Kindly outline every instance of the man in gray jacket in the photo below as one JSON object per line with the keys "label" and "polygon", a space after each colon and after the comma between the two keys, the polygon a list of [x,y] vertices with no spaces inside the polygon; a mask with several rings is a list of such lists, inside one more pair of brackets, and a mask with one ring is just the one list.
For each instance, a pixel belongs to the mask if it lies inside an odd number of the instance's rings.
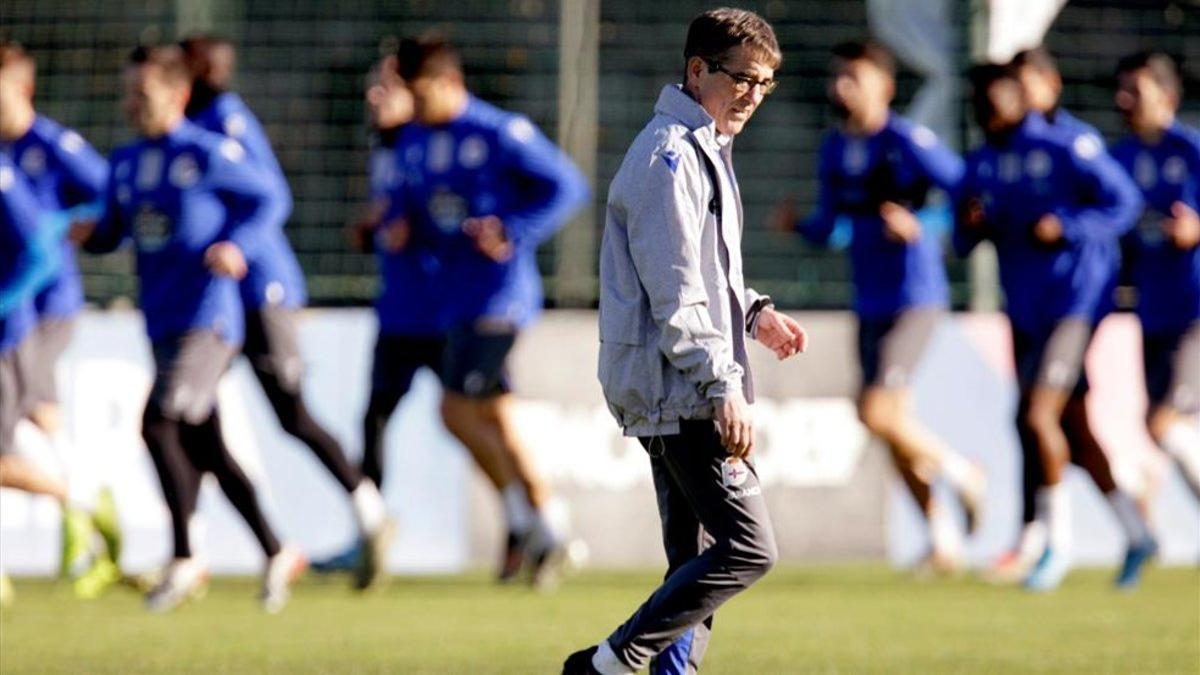
{"label": "man in gray jacket", "polygon": [[741,256],[742,208],[731,156],[732,140],[776,84],[772,77],[782,58],[771,26],[755,13],[733,9],[705,11],[690,24],[686,43],[684,84],[663,87],[652,120],[635,139],[611,185],[600,265],[600,378],[608,406],[628,436],[637,436],[650,457],[669,569],[665,580],[636,613],[605,640],[568,658],[563,673],[634,673],[655,659],[654,673],[695,672],[704,653],[715,609],[766,573],[777,559],[776,545],[756,471],[749,458],[755,442],[750,407],[753,390],[746,349],[747,338],[756,338],[784,359],[804,350],[806,335],[795,321],[773,309],[770,299],[744,287]]}

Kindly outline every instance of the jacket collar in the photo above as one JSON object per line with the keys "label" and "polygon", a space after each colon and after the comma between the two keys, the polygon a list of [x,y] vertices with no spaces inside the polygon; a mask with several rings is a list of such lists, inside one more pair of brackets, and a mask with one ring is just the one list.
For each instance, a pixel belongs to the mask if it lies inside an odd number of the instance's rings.
{"label": "jacket collar", "polygon": [[668,84],[663,87],[655,106],[655,112],[672,118],[685,126],[701,141],[716,150],[728,145],[731,139],[716,133],[715,121],[700,104],[683,91],[680,84]]}

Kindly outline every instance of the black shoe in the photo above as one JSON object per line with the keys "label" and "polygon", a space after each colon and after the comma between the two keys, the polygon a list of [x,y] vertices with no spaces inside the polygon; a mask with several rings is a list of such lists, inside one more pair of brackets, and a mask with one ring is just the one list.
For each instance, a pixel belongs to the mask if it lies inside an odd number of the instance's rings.
{"label": "black shoe", "polygon": [[566,660],[563,665],[562,675],[599,675],[599,671],[595,669],[591,662],[594,655],[598,651],[598,646],[592,646],[588,648],[571,654]]}
{"label": "black shoe", "polygon": [[529,538],[529,533],[517,534],[510,531],[507,536],[500,567],[498,571],[497,578],[500,583],[507,583],[514,580],[524,567],[526,556],[526,548]]}

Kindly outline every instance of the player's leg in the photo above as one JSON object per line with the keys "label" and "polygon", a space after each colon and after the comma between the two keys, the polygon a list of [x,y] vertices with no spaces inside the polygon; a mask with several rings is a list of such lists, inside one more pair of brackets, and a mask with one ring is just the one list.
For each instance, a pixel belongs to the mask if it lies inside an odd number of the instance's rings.
{"label": "player's leg", "polygon": [[74,333],[75,321],[71,319],[41,318],[30,342],[31,352],[25,380],[25,386],[30,405],[28,417],[57,443],[62,430],[61,410],[59,405],[55,373],[58,361],[69,345]]}
{"label": "player's leg", "polygon": [[203,472],[193,464],[183,445],[182,432],[183,421],[175,404],[181,399],[176,392],[184,383],[176,363],[180,353],[182,340],[172,340],[153,344],[156,375],[142,420],[142,436],[156,470],[171,522],[173,541],[173,555],[159,582],[146,596],[147,609],[158,612],[170,610],[189,599],[204,594],[209,574],[206,565],[193,555],[190,525],[197,504]]}
{"label": "player's leg", "polygon": [[929,522],[933,547],[929,561],[935,570],[950,571],[957,568],[962,554],[961,536],[949,510],[932,497],[931,485],[937,477],[945,477],[960,496],[966,509],[969,530],[973,530],[980,514],[986,491],[986,481],[981,470],[957,453],[919,421],[912,412],[910,388],[914,372],[942,316],[942,312],[935,308],[908,309],[896,317],[880,321],[860,320],[859,349],[865,384],[859,403],[859,414],[865,425],[888,445],[899,471]]}
{"label": "player's leg", "polygon": [[1193,417],[1200,408],[1200,321],[1179,332],[1143,336],[1144,360],[1147,388],[1150,405],[1147,417],[1147,427],[1156,444],[1175,462],[1193,495],[1200,501],[1200,432]]}
{"label": "player's leg", "polygon": [[379,572],[376,563],[390,544],[395,529],[387,518],[385,503],[376,482],[365,478],[348,460],[341,445],[312,417],[304,402],[301,389],[303,362],[299,349],[295,310],[268,306],[246,312],[246,340],[242,350],[247,357],[258,380],[284,430],[304,443],[350,496],[360,535],[370,551],[368,555],[360,559],[367,566],[360,574],[373,577]]}
{"label": "player's leg", "polygon": [[1087,471],[1112,508],[1114,514],[1126,537],[1127,549],[1123,564],[1116,580],[1119,588],[1132,588],[1137,584],[1143,566],[1157,551],[1158,547],[1148,523],[1132,497],[1117,485],[1107,456],[1093,433],[1084,395],[1075,395],[1068,401],[1063,418],[1063,426],[1071,446],[1072,460]]}
{"label": "player's leg", "polygon": [[1034,440],[1043,470],[1043,483],[1038,492],[1038,519],[1044,523],[1047,531],[1047,548],[1026,581],[1026,586],[1032,590],[1049,590],[1058,586],[1069,570],[1071,550],[1071,530],[1070,499],[1064,479],[1070,459],[1070,445],[1063,427],[1063,417],[1067,404],[1083,373],[1083,358],[1092,333],[1091,324],[1081,319],[1069,318],[1059,322],[1050,333],[1044,347],[1036,381],[1029,395],[1027,409],[1023,410],[1022,421]]}
{"label": "player's leg", "polygon": [[664,485],[670,491],[679,491],[706,532],[712,537],[712,544],[675,570],[626,623],[600,644],[593,658],[610,668],[622,668],[627,672],[636,672],[691,629],[709,619],[722,604],[757,581],[773,566],[777,558],[776,544],[758,478],[751,461],[726,464],[728,456],[710,420],[682,421],[680,434],[642,440],[650,453],[658,457],[670,478]]}
{"label": "player's leg", "polygon": [[1046,338],[1011,326],[1013,354],[1019,394],[1014,421],[1019,443],[1021,465],[1020,498],[1022,506],[1020,529],[1014,547],[1000,556],[984,574],[985,580],[994,583],[1018,583],[1026,579],[1045,551],[1047,537],[1046,524],[1037,518],[1037,494],[1045,479],[1036,437],[1028,423],[1031,393],[1036,383],[1046,344]]}
{"label": "player's leg", "polygon": [[520,570],[522,560],[531,564],[533,583],[540,585],[552,583],[566,552],[565,535],[557,531],[548,513],[550,490],[536,470],[531,453],[516,433],[512,414],[510,388],[505,367],[506,359],[516,340],[516,332],[511,327],[475,325],[452,331],[449,337],[442,378],[444,386],[443,417],[448,428],[470,448],[477,461],[500,491],[509,528],[500,580],[511,579]]}

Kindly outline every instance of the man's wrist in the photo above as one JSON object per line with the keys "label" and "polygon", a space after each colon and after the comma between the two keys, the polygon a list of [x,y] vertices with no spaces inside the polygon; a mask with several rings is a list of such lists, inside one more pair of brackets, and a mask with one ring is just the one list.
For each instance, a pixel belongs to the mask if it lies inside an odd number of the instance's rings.
{"label": "man's wrist", "polygon": [[767,295],[761,295],[755,301],[746,313],[746,329],[751,338],[757,338],[757,332],[758,322],[763,312],[769,309],[774,309],[774,304],[772,298]]}

